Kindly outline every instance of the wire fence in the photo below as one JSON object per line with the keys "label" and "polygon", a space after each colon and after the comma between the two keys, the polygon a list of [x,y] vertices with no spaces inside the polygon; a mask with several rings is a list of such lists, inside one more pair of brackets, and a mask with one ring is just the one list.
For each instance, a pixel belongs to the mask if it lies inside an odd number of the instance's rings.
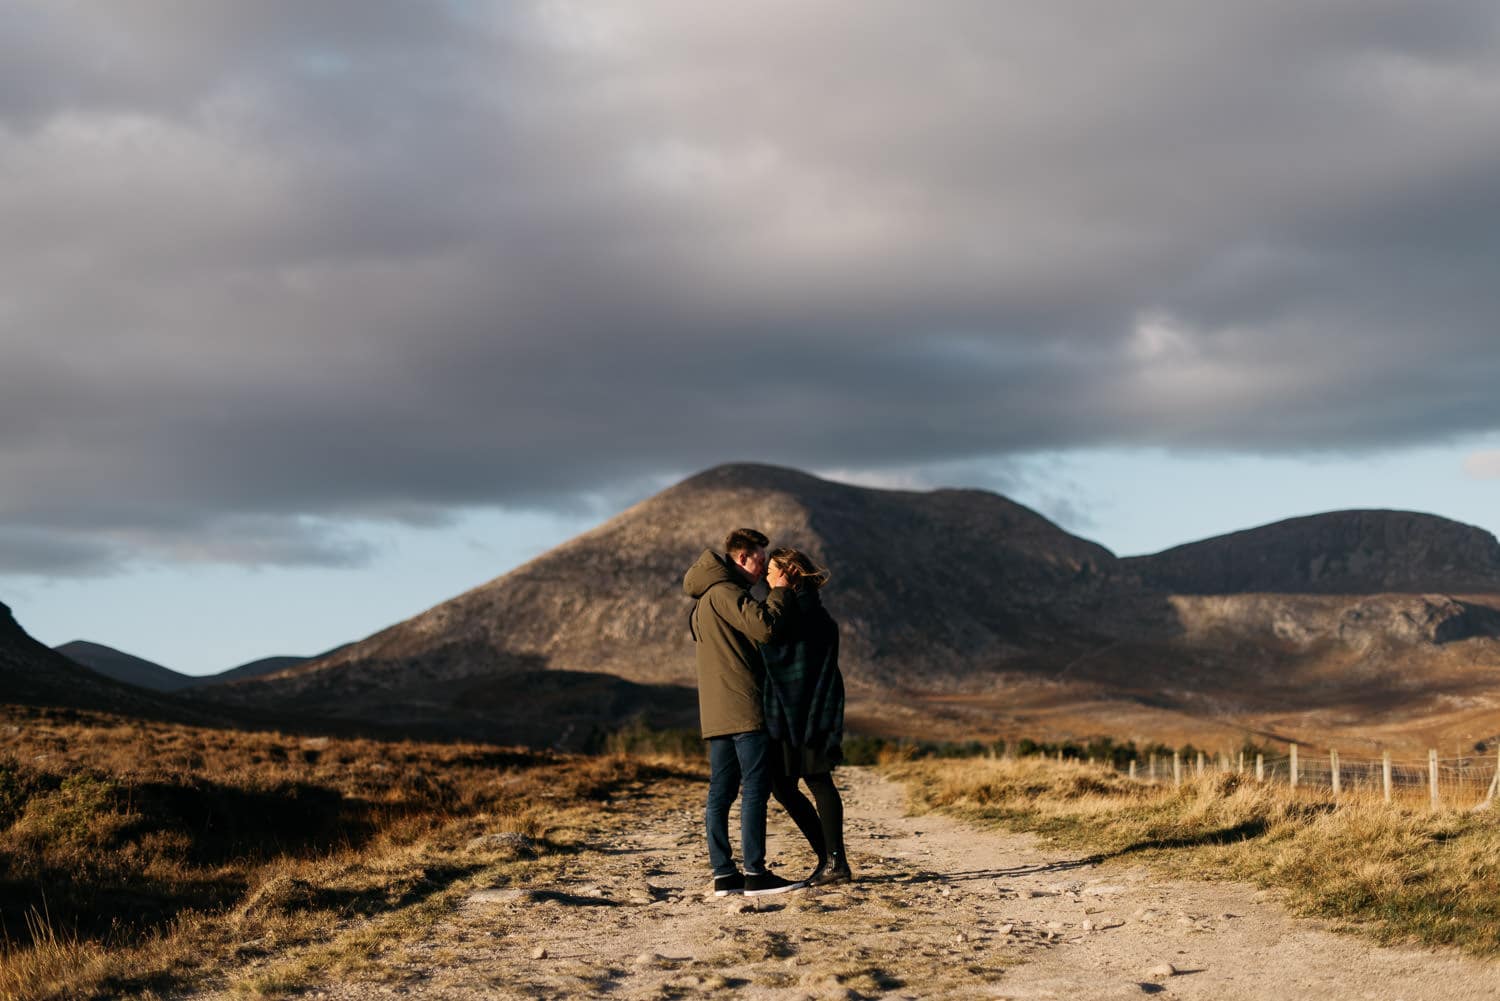
{"label": "wire fence", "polygon": [[1465,755],[1443,758],[1432,748],[1425,759],[1395,758],[1387,752],[1379,758],[1352,758],[1341,756],[1337,750],[1315,751],[1293,744],[1285,755],[1245,754],[1153,754],[1118,767],[1136,781],[1176,786],[1206,776],[1233,774],[1257,781],[1340,795],[1383,798],[1387,802],[1422,798],[1433,808],[1489,807],[1500,787],[1500,755]]}

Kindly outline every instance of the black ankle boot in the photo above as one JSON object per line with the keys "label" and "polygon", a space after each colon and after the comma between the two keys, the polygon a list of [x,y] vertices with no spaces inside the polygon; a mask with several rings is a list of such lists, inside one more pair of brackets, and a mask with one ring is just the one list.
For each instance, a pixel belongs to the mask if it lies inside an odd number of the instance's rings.
{"label": "black ankle boot", "polygon": [[815,886],[829,886],[852,881],[852,873],[846,857],[843,852],[836,851],[829,854],[828,858],[819,863],[819,867],[808,880],[808,885]]}
{"label": "black ankle boot", "polygon": [[830,860],[826,854],[819,854],[817,863],[815,868],[807,878],[806,882],[810,885],[813,885],[824,876],[828,869],[830,864]]}

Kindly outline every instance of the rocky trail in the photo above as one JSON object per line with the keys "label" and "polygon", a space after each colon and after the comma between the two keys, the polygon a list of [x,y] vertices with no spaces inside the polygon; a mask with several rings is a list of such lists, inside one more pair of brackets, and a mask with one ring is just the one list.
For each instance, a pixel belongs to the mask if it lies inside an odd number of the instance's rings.
{"label": "rocky trail", "polygon": [[[853,768],[837,773],[845,797],[850,855],[858,880],[848,886],[747,900],[709,896],[701,826],[701,784],[674,781],[658,784],[605,812],[583,849],[567,856],[547,882],[473,889],[456,911],[426,928],[367,976],[300,994],[328,1001],[374,1001],[387,998],[609,998],[631,1001],[715,995],[740,999],[851,998],[1179,999],[1380,999],[1384,1001],[1449,1001],[1500,997],[1500,965],[1427,949],[1381,947],[1286,913],[1272,895],[1243,885],[1169,881],[1136,865],[1091,862],[1032,837],[980,830],[941,816],[906,817],[902,789],[870,770]],[[773,802],[770,863],[786,876],[805,873],[812,857]]]}

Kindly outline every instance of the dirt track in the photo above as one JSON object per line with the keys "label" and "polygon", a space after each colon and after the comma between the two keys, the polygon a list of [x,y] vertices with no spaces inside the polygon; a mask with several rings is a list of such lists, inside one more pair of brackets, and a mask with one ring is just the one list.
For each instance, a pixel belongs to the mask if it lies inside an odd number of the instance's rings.
{"label": "dirt track", "polygon": [[[673,782],[651,790],[623,810],[602,815],[597,835],[549,883],[479,889],[452,915],[424,932],[366,978],[301,995],[343,1001],[422,997],[466,999],[607,997],[629,1001],[715,995],[746,999],[837,998],[1161,998],[1212,999],[1443,1001],[1500,997],[1500,966],[1445,953],[1379,946],[1288,915],[1272,898],[1241,885],[1168,882],[1137,866],[1092,864],[1029,837],[979,831],[943,817],[905,817],[901,789],[866,769],[841,770],[851,851],[858,881],[850,887],[769,897],[757,910],[742,900],[707,897],[705,852],[701,844],[701,785]],[[771,863],[786,875],[802,872],[811,858],[773,803]]]}

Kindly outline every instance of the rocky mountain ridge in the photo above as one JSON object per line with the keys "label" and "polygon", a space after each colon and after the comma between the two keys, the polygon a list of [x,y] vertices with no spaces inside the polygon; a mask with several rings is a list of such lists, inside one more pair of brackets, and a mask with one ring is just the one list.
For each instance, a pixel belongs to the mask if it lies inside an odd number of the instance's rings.
{"label": "rocky mountain ridge", "polygon": [[[1500,614],[1486,596],[1500,593],[1500,549],[1487,533],[1436,517],[1402,512],[1348,512],[1297,519],[1145,557],[1121,558],[999,495],[976,490],[898,491],[855,487],[776,467],[729,464],[692,477],[517,569],[329,656],[262,679],[219,688],[235,702],[355,718],[388,717],[394,708],[440,718],[499,678],[542,678],[542,671],[604,674],[665,691],[690,690],[695,678],[680,575],[705,547],[718,547],[727,529],[747,524],[805,550],[834,571],[824,598],[843,628],[845,673],[855,702],[877,711],[914,696],[984,697],[1025,683],[1076,685],[1160,703],[1163,692],[1213,691],[1216,706],[1237,704],[1241,683],[1295,692],[1299,677],[1325,679],[1334,663],[1365,687],[1409,688],[1407,674],[1453,658],[1444,651],[1476,642],[1475,657],[1500,651]],[[505,689],[521,715],[546,710],[514,680]],[[1468,592],[1434,587],[1450,569]],[[1245,553],[1270,554],[1241,568]]]}
{"label": "rocky mountain ridge", "polygon": [[1286,594],[1464,593],[1500,593],[1500,541],[1482,529],[1430,515],[1402,511],[1353,510],[1300,517],[1179,546],[1154,555],[1124,559],[1121,563],[1150,589],[1181,594],[1281,593]]}

